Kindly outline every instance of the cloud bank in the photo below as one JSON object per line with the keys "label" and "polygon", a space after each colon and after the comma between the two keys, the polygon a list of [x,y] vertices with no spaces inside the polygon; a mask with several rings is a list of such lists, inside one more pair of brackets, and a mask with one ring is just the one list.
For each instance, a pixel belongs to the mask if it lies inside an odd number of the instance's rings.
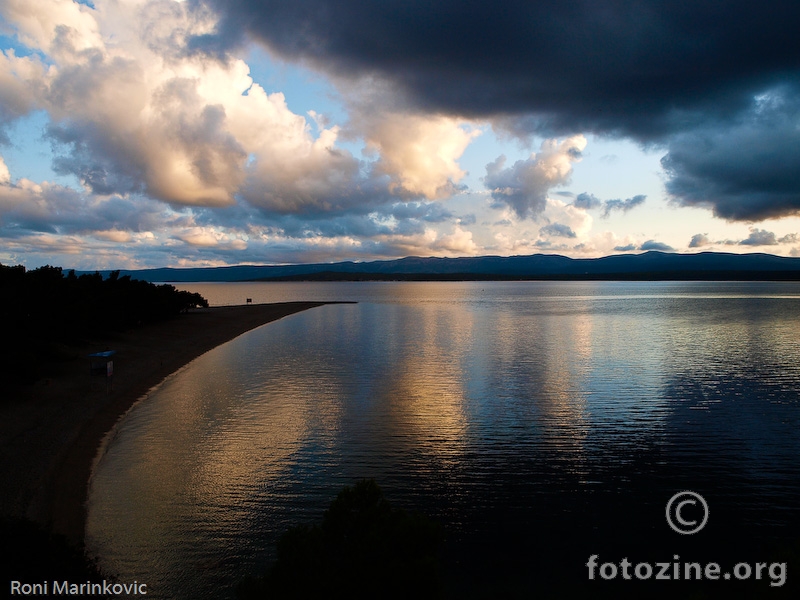
{"label": "cloud bank", "polygon": [[[169,0],[142,2],[98,2],[95,9],[65,0],[52,0],[33,3],[9,0],[6,15],[17,24],[18,37],[50,59],[49,65],[35,53],[23,59],[6,52],[3,72],[14,72],[17,89],[8,92],[15,104],[32,103],[31,108],[45,109],[53,121],[47,132],[58,154],[53,168],[59,173],[75,175],[91,193],[102,195],[139,193],[177,206],[233,206],[239,193],[253,205],[279,213],[342,210],[363,202],[381,202],[380,184],[359,180],[359,161],[336,146],[338,128],[322,129],[315,138],[305,118],[290,112],[281,93],[268,94],[250,78],[246,63],[229,55],[223,60],[187,51],[188,41],[214,27],[214,17]],[[121,21],[134,24],[121,39],[116,36]],[[39,90],[32,101],[24,93],[30,89]]]}
{"label": "cloud bank", "polygon": [[378,3],[361,0],[300,0],[290,3],[267,0],[210,0],[226,19],[219,32],[241,29],[286,58],[308,61],[321,69],[344,77],[381,77],[404,95],[405,101],[423,109],[481,117],[501,115],[532,117],[539,125],[563,132],[582,130],[620,132],[641,137],[679,128],[686,122],[702,118],[697,112],[734,113],[766,82],[776,82],[798,66],[798,6],[789,0],[770,3],[770,10],[743,0],[726,4],[725,10],[709,0],[681,4],[664,0],[610,2],[593,0],[561,3],[521,0],[465,4],[459,1],[386,0]]}
{"label": "cloud bank", "polygon": [[404,252],[475,253],[470,232],[460,228],[454,215],[429,203],[454,194],[464,173],[456,161],[480,130],[454,118],[397,113],[390,119],[369,119],[367,110],[355,115],[350,126],[362,135],[373,159],[358,158],[340,144],[341,129],[315,113],[308,119],[291,111],[282,92],[269,93],[252,79],[248,65],[235,54],[236,47],[218,39],[219,15],[204,3],[166,0],[98,0],[92,7],[69,0],[7,1],[0,8],[3,18],[25,52],[7,48],[0,56],[0,143],[10,141],[5,133],[16,120],[34,111],[45,111],[50,119],[44,134],[54,150],[53,169],[59,175],[77,178],[83,189],[14,179],[0,156],[0,232],[10,240],[4,260],[17,260],[28,249],[62,238],[64,248],[77,246],[80,238],[109,242],[155,244],[170,248],[240,251],[241,260],[264,261],[264,254],[245,250],[284,245],[298,251],[293,260],[304,260],[326,244],[311,237],[335,239],[338,248],[350,247],[354,254],[395,256]]}
{"label": "cloud bank", "polygon": [[785,216],[800,214],[800,140],[800,86],[784,86],[757,97],[741,115],[739,122],[730,125],[710,124],[694,131],[680,133],[669,140],[668,153],[661,161],[668,175],[667,190],[680,205],[709,207],[716,216],[730,220],[755,221]]}
{"label": "cloud bank", "polygon": [[[800,5],[792,0],[771,1],[768,8],[747,0],[720,3],[709,0],[679,3],[668,0],[582,0],[564,3],[518,0],[468,4],[454,0],[432,3],[420,0],[298,0],[290,4],[268,0],[207,0],[224,17],[214,35],[203,38],[208,44],[247,37],[258,40],[280,57],[312,66],[344,84],[371,82],[386,103],[420,112],[490,120],[495,126],[518,135],[570,136],[580,132],[630,138],[646,145],[666,148],[667,190],[680,205],[703,206],[728,220],[756,220],[798,214],[800,195],[797,165],[800,134],[797,125],[800,80]],[[535,212],[535,202],[511,199],[517,212]]]}

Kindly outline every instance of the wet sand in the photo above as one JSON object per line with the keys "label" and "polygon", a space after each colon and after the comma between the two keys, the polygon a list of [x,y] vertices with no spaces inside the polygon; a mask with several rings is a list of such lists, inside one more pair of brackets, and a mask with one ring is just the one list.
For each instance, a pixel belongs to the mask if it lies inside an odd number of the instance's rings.
{"label": "wet sand", "polygon": [[[76,542],[82,542],[85,528],[85,504],[91,468],[101,442],[120,417],[139,399],[166,377],[205,352],[254,328],[297,312],[325,304],[321,302],[292,302],[202,309],[110,338],[90,342],[81,347],[76,357],[58,365],[56,370],[32,386],[12,388],[0,408],[0,516],[28,518]],[[106,379],[101,376],[90,377],[88,353],[115,349],[111,391],[107,390]]]}

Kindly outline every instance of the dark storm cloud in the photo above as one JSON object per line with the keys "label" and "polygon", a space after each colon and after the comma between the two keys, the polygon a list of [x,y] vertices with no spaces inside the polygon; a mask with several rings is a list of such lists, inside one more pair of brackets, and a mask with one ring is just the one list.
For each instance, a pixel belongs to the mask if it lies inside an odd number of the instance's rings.
{"label": "dark storm cloud", "polygon": [[372,81],[380,102],[416,111],[492,120],[495,126],[518,135],[559,135],[590,132],[630,138],[647,145],[666,147],[667,190],[680,204],[708,206],[719,217],[734,220],[761,220],[800,212],[800,130],[778,126],[780,120],[797,123],[797,112],[787,101],[768,108],[772,118],[764,119],[763,97],[777,94],[796,99],[800,68],[800,4],[795,0],[779,0],[764,4],[750,0],[677,2],[670,0],[577,0],[562,2],[511,0],[466,3],[461,0],[294,0],[196,0],[196,5],[215,7],[223,17],[217,33],[195,41],[216,53],[220,44],[233,43],[238,32],[245,32],[284,58],[302,62],[327,73],[344,86]]}
{"label": "dark storm cloud", "polygon": [[306,61],[328,72],[345,77],[377,76],[388,81],[410,102],[420,108],[477,117],[497,116],[522,117],[521,126],[568,132],[592,130],[633,135],[642,139],[684,127],[711,112],[722,116],[737,113],[757,91],[797,71],[800,64],[800,7],[794,0],[770,2],[769,9],[750,0],[677,2],[666,0],[583,0],[564,2],[517,0],[466,3],[461,0],[297,0],[290,2],[271,0],[206,0],[225,16],[218,33],[222,39],[240,27],[282,56]]}
{"label": "dark storm cloud", "polygon": [[800,130],[797,125],[800,120],[800,85],[773,90],[755,99],[739,123],[729,126],[712,126],[674,136],[668,143],[669,152],[661,161],[669,177],[666,186],[668,192],[682,205],[710,207],[717,216],[731,220],[755,221],[800,213]]}

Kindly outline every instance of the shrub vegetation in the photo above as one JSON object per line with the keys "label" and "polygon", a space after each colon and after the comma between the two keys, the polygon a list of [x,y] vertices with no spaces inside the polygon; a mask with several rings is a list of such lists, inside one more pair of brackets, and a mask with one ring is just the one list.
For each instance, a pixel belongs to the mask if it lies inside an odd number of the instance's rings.
{"label": "shrub vegetation", "polygon": [[442,537],[441,527],[423,515],[392,508],[374,480],[362,480],[352,487],[345,487],[326,511],[321,524],[295,526],[284,533],[278,543],[276,561],[264,578],[247,578],[238,589],[239,597],[246,600],[273,598],[347,598],[439,598],[442,592],[438,553]]}
{"label": "shrub vegetation", "polygon": [[0,266],[0,317],[3,323],[4,343],[0,349],[0,373],[7,382],[31,382],[38,377],[37,364],[57,358],[65,353],[65,347],[73,346],[93,337],[104,336],[177,315],[192,308],[209,306],[207,302],[200,294],[178,290],[172,285],[157,285],[119,275],[119,271],[113,271],[107,279],[99,273],[78,275],[71,271],[64,275],[60,267],[46,266],[27,271],[24,266]]}

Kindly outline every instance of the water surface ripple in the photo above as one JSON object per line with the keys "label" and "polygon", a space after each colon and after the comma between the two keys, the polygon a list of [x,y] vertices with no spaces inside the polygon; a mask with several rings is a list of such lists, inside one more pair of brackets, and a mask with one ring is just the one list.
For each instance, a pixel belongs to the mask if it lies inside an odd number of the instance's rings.
{"label": "water surface ripple", "polygon": [[[206,294],[215,305],[254,300],[358,300],[360,304],[323,306],[259,328],[209,352],[169,378],[120,422],[91,480],[86,541],[103,566],[124,580],[146,581],[151,598],[230,598],[243,575],[261,572],[273,557],[276,538],[290,525],[317,520],[340,488],[362,477],[374,477],[395,505],[423,511],[443,524],[447,532],[445,563],[454,593],[466,590],[535,589],[547,582],[586,578],[584,564],[590,554],[635,560],[666,559],[679,552],[703,561],[758,559],[800,538],[800,428],[800,285],[783,283],[517,283],[213,284],[183,287]],[[703,494],[713,509],[707,529],[689,542],[667,528],[663,508],[671,495],[686,488]]]}

